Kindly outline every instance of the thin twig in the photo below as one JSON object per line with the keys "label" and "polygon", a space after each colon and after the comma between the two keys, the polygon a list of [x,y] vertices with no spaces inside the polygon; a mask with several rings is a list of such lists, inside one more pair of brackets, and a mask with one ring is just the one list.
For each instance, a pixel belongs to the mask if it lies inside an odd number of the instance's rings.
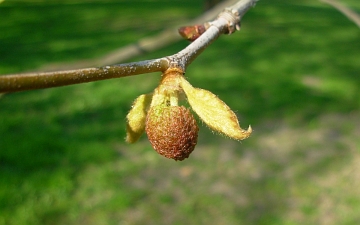
{"label": "thin twig", "polygon": [[[137,56],[147,53],[155,51],[169,45],[182,39],[177,32],[177,28],[182,25],[179,24],[172,27],[168,28],[157,34],[153,36],[143,38],[131,44],[122,47],[112,51],[105,55],[94,59],[86,60],[80,60],[73,63],[49,64],[39,69],[45,71],[68,70],[74,69],[106,65],[110,65],[124,62]],[[187,22],[184,23],[188,24],[200,24],[212,20],[227,6],[235,4],[239,0],[229,0],[218,3],[214,8],[207,11],[198,17]]]}
{"label": "thin twig", "polygon": [[36,73],[23,75],[19,74],[0,76],[0,92],[10,92],[55,87],[88,82],[128,76],[159,71],[164,71],[169,68],[176,66],[185,71],[188,65],[211,43],[218,38],[221,33],[233,33],[235,28],[239,29],[239,24],[242,16],[255,4],[257,0],[241,0],[231,7],[227,8],[219,15],[217,19],[209,23],[211,25],[207,31],[183,50],[178,53],[171,56],[150,60],[102,67],[63,71],[42,73]]}
{"label": "thin twig", "polygon": [[360,29],[360,15],[358,14],[354,11],[338,2],[334,0],[319,0],[330,5],[339,11],[343,14],[350,20],[353,21]]}
{"label": "thin twig", "polygon": [[254,6],[257,0],[243,0],[238,2],[232,6],[228,7],[223,11],[219,14],[217,19],[209,23],[210,27],[197,39],[184,49],[178,53],[170,57],[170,65],[175,64],[181,67],[185,71],[187,67],[202,51],[222,34],[224,33],[231,34],[236,30],[240,30],[240,22],[241,18],[250,8]]}

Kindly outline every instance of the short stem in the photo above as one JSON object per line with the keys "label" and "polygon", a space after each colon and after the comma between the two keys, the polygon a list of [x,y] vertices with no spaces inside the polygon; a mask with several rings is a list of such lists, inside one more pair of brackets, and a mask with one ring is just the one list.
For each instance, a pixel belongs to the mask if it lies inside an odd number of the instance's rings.
{"label": "short stem", "polygon": [[178,98],[178,93],[174,93],[170,95],[170,106],[178,106],[178,100],[179,96]]}

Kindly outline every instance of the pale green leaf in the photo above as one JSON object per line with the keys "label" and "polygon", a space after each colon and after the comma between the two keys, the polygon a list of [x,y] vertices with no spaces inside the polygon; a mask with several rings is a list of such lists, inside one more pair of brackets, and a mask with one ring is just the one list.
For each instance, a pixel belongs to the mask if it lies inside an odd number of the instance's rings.
{"label": "pale green leaf", "polygon": [[126,142],[131,143],[133,143],[137,141],[144,132],[145,128],[146,117],[147,111],[151,101],[152,95],[153,94],[143,94],[138,97],[134,102],[130,111],[127,116],[127,131]]}
{"label": "pale green leaf", "polygon": [[241,140],[246,138],[250,136],[252,130],[250,126],[247,130],[243,130],[240,126],[237,118],[234,112],[221,100],[217,96],[210,92],[206,90],[201,89],[192,87],[190,83],[183,78],[182,79],[180,84],[183,89],[187,97],[188,101],[192,108],[204,122],[208,126],[212,129],[234,139]]}

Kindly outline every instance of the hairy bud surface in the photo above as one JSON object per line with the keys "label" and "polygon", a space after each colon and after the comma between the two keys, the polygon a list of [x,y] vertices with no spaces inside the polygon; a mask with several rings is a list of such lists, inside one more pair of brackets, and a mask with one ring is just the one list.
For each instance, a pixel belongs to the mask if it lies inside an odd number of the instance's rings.
{"label": "hairy bud surface", "polygon": [[190,110],[182,106],[159,106],[151,107],[148,113],[146,121],[146,132],[153,147],[159,154],[172,159],[181,161],[189,157],[190,154],[194,149],[197,143],[198,133],[199,128],[198,127],[195,119]]}

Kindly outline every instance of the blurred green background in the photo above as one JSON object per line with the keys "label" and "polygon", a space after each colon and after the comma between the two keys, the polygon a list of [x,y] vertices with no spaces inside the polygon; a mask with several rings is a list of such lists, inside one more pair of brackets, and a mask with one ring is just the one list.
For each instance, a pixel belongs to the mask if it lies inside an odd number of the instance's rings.
{"label": "blurred green background", "polygon": [[[13,93],[0,96],[0,224],[19,225],[30,224],[360,224],[360,216],[360,29],[336,10],[318,1],[308,0],[262,0],[244,16],[241,31],[229,36],[222,36],[207,49],[188,69],[186,75],[194,86],[212,91],[227,103],[237,114],[244,129],[251,123],[254,131],[249,139],[239,142],[214,134],[204,125],[200,126],[199,143],[189,159],[179,162],[163,158],[154,151],[144,135],[138,143],[131,145],[125,144],[125,118],[133,100],[140,94],[151,92],[159,82],[159,73],[149,74],[58,88]],[[204,12],[204,0],[145,0],[139,1],[101,0],[5,0],[0,6],[0,74],[40,70],[44,66],[54,63],[66,63],[103,56],[110,51],[177,24],[182,24]],[[160,50],[131,60],[149,59],[174,54],[189,44],[184,40]],[[360,2],[356,0],[340,0],[345,4],[360,14]]]}

